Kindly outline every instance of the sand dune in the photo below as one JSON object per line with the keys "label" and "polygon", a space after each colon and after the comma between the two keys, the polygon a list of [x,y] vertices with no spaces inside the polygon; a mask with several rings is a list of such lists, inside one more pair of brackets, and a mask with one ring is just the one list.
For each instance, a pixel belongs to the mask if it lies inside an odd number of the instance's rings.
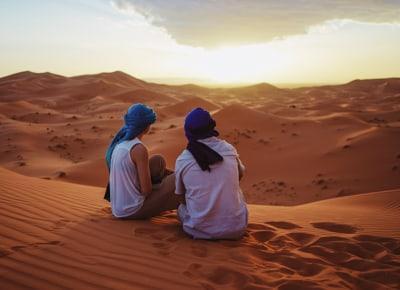
{"label": "sand dune", "polygon": [[[15,101],[11,102],[5,102],[0,104],[0,109],[2,113],[10,118],[15,115],[24,114],[30,114],[43,111],[43,109],[41,106],[33,104],[27,101]],[[51,113],[54,113],[56,111],[50,110]]]}
{"label": "sand dune", "polygon": [[259,84],[242,87],[227,89],[226,91],[242,98],[253,101],[270,99],[280,97],[278,98],[282,99],[286,96],[292,96],[291,91],[286,89],[282,89],[267,83],[261,83]]}
{"label": "sand dune", "polygon": [[[170,86],[148,83],[120,72],[106,73],[68,78],[47,73],[43,74],[25,72],[0,79],[0,86],[7,88],[13,87],[13,83],[19,82],[18,94],[15,89],[9,89],[8,94],[0,96],[0,111],[4,116],[1,122],[1,144],[4,149],[0,158],[2,166],[30,176],[55,178],[61,174],[65,180],[83,184],[102,186],[106,183],[103,164],[97,172],[89,164],[97,164],[116,130],[121,126],[121,117],[128,106],[133,102],[139,101],[153,105],[160,116],[151,134],[145,138],[151,152],[164,154],[171,168],[177,156],[186,145],[182,127],[184,115],[194,107],[201,106],[213,111],[221,135],[236,146],[249,171],[242,185],[249,202],[261,204],[297,204],[345,195],[396,188],[400,186],[399,152],[400,109],[394,101],[399,91],[368,97],[366,88],[388,84],[396,89],[397,79],[358,81],[344,85],[296,89],[281,89],[265,83],[248,87],[229,89],[209,89],[191,85],[181,86]],[[41,84],[39,90],[31,90],[30,83]]]}
{"label": "sand dune", "polygon": [[29,71],[25,71],[11,75],[1,78],[0,89],[2,91],[8,90],[15,93],[22,92],[36,92],[53,85],[58,85],[64,83],[68,79],[66,77],[46,72],[47,73],[33,73]]}
{"label": "sand dune", "polygon": [[88,80],[90,81],[94,81],[101,80],[108,83],[115,84],[122,87],[130,87],[134,86],[139,88],[145,87],[147,83],[144,81],[133,77],[121,71],[114,71],[116,72],[106,73],[102,73],[90,75],[84,75],[73,77],[71,78],[73,79],[82,81],[87,82]]}
{"label": "sand dune", "polygon": [[[66,77],[48,73],[23,72],[0,79],[0,191],[2,198],[0,205],[0,284],[5,289],[59,289],[63,288],[88,289],[192,289],[395,289],[400,287],[399,189],[400,185],[400,79],[356,80],[345,85],[282,89],[265,83],[241,88],[210,89],[194,85],[172,86],[150,83],[117,71],[111,73]],[[107,178],[104,156],[107,146],[122,123],[122,116],[132,102],[143,102],[154,107],[158,114],[158,120],[144,140],[151,154],[160,153],[166,157],[168,167],[173,168],[176,158],[186,145],[183,124],[185,114],[193,108],[200,106],[212,111],[222,138],[234,144],[246,166],[246,173],[241,185],[250,207],[250,222],[247,234],[241,241],[192,241],[180,230],[174,211],[148,221],[118,221],[112,218],[108,205],[102,198]]]}
{"label": "sand dune", "polygon": [[128,102],[135,103],[133,102],[150,103],[169,103],[178,101],[177,99],[161,93],[152,91],[151,90],[141,89],[132,89],[134,90],[129,90],[114,95],[110,95],[108,98],[119,101],[124,102]]}
{"label": "sand dune", "polygon": [[[337,113],[322,117],[307,118],[287,118],[269,115],[238,105],[234,105],[223,109],[214,115],[225,138],[237,146],[243,160],[248,167],[248,174],[243,182],[243,187],[250,202],[255,203],[291,204],[307,202],[347,194],[367,192],[372,188],[383,190],[397,187],[398,171],[392,169],[397,167],[396,154],[400,145],[399,128],[377,128],[349,114]],[[239,119],[235,116],[251,116],[251,118]],[[261,152],[256,155],[252,152]]]}
{"label": "sand dune", "polygon": [[217,105],[210,101],[197,97],[192,97],[168,106],[163,107],[160,111],[162,115],[171,117],[175,117],[179,116],[181,117],[185,116],[193,109],[197,107],[201,107],[211,112],[216,110],[221,107]]}
{"label": "sand dune", "polygon": [[[91,160],[77,163],[61,168],[61,170],[56,172],[53,177],[61,180],[70,182],[96,186],[106,186],[108,177],[108,173],[104,159],[103,158],[95,160]],[[97,172],[97,175],[92,174],[93,170]]]}
{"label": "sand dune", "polygon": [[58,111],[25,101],[14,101],[16,102],[0,103],[0,111],[2,112],[11,119],[16,120],[21,122],[32,123],[63,123],[68,122],[68,118],[72,118],[73,115],[59,112]]}
{"label": "sand dune", "polygon": [[0,190],[3,200],[0,204],[1,218],[0,279],[4,289],[21,289],[25,288],[56,289],[66,287],[78,289],[144,288],[175,289],[265,289],[275,287],[279,289],[355,288],[368,289],[383,289],[387,287],[396,287],[400,278],[399,267],[400,236],[398,231],[400,210],[399,191],[381,192],[326,201],[295,207],[250,206],[250,224],[246,237],[240,241],[227,241],[211,242],[190,240],[180,229],[174,213],[168,213],[148,221],[119,221],[111,218],[108,206],[102,199],[103,189],[60,182],[42,180],[18,175],[0,168]]}

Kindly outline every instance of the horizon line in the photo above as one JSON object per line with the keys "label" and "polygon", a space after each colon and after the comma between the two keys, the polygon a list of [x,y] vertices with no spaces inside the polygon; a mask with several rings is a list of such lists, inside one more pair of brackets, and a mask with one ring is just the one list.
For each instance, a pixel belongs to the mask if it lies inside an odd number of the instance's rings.
{"label": "horizon line", "polygon": [[179,78],[141,77],[137,77],[122,70],[107,71],[103,71],[95,73],[74,74],[73,75],[54,73],[50,71],[42,71],[40,72],[28,70],[24,70],[13,73],[4,75],[0,75],[0,79],[23,73],[42,74],[50,74],[70,78],[102,74],[122,73],[139,80],[154,84],[176,86],[194,85],[211,89],[226,88],[232,88],[249,86],[253,86],[261,84],[267,84],[282,88],[292,89],[308,87],[314,87],[346,84],[358,80],[379,80],[400,78],[400,76],[379,77],[373,78],[356,78],[341,82],[337,81],[328,82],[270,82],[266,81],[250,82],[228,82],[224,83],[206,79],[196,78]]}

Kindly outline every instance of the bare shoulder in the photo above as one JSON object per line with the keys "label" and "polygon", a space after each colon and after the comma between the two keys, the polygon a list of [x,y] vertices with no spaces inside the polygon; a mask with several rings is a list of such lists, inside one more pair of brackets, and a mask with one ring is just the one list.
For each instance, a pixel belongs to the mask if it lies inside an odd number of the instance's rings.
{"label": "bare shoulder", "polygon": [[148,150],[146,146],[140,143],[141,144],[138,144],[132,148],[130,153],[132,160],[147,159],[148,159]]}

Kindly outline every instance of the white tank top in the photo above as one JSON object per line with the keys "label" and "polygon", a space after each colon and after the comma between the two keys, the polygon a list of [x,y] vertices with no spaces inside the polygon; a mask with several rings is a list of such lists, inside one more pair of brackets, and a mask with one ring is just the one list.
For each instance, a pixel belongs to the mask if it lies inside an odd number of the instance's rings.
{"label": "white tank top", "polygon": [[142,207],[145,197],[140,194],[140,185],[136,166],[131,159],[130,152],[135,145],[143,143],[137,138],[131,140],[122,142],[116,146],[112,154],[110,170],[110,195],[112,212],[115,217],[127,217],[137,212]]}

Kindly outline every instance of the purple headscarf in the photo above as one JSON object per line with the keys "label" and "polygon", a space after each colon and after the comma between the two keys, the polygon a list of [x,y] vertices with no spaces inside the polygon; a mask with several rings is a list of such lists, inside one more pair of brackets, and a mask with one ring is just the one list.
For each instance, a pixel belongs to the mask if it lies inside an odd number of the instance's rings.
{"label": "purple headscarf", "polygon": [[211,171],[210,165],[223,161],[223,157],[215,151],[203,143],[198,141],[199,140],[219,135],[218,131],[215,130],[216,122],[211,116],[209,112],[201,108],[197,108],[193,110],[186,116],[184,128],[185,130],[185,134],[188,140],[187,148],[191,153],[202,170],[204,171],[206,170]]}

